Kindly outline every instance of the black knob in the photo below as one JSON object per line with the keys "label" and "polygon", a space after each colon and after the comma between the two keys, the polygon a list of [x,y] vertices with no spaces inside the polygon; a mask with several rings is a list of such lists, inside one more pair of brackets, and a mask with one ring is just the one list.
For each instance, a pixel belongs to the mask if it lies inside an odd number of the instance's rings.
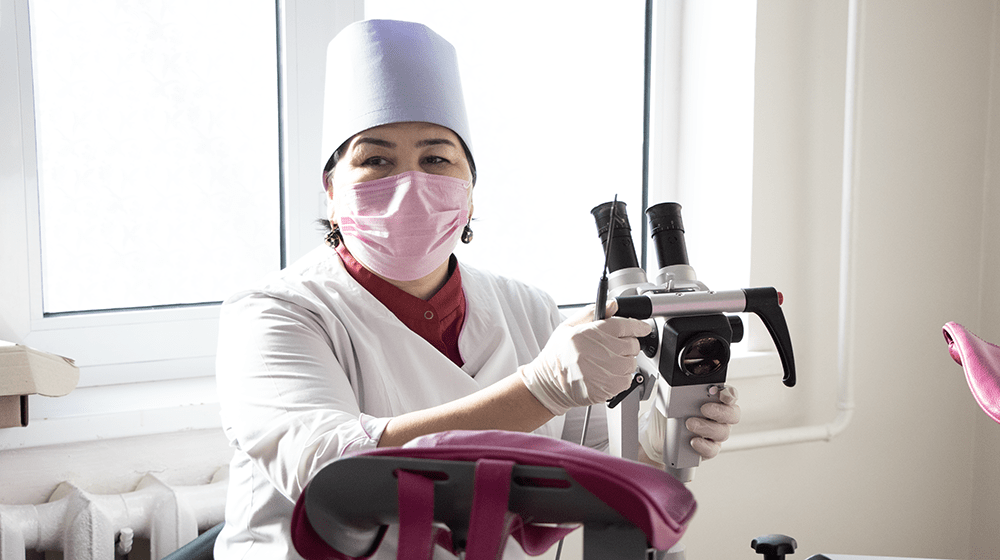
{"label": "black knob", "polygon": [[797,546],[795,539],[784,535],[776,534],[771,534],[758,537],[752,540],[751,545],[755,552],[764,556],[764,560],[784,560],[785,555],[794,553]]}

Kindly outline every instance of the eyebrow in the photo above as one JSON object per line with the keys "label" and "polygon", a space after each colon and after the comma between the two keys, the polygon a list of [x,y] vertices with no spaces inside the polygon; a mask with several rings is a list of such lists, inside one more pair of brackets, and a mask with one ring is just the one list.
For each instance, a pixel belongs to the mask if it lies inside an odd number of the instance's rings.
{"label": "eyebrow", "polygon": [[[370,144],[391,149],[396,148],[396,144],[387,140],[371,137],[360,137],[355,143],[355,145],[366,144]],[[438,145],[448,145],[453,147],[457,147],[454,142],[446,138],[431,138],[429,139],[422,139],[415,144],[416,147],[424,147]]]}
{"label": "eyebrow", "polygon": [[395,148],[396,144],[388,141],[376,138],[366,137],[360,137],[355,143],[355,145],[366,144],[370,144],[382,147],[389,148]]}
{"label": "eyebrow", "polygon": [[450,140],[445,138],[437,138],[433,139],[425,139],[417,142],[416,145],[418,147],[423,147],[437,145],[446,145],[456,147],[454,143]]}

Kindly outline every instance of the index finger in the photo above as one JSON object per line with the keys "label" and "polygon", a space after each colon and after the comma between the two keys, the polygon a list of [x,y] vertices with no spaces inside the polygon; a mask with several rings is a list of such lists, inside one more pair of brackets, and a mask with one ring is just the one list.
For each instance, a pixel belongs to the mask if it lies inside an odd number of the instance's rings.
{"label": "index finger", "polygon": [[649,335],[652,331],[652,326],[642,320],[622,317],[610,317],[600,322],[604,324],[599,328],[610,335],[620,338],[629,337],[643,337]]}
{"label": "index finger", "polygon": [[[589,304],[579,310],[573,315],[568,318],[564,323],[571,325],[580,325],[594,321],[596,304]],[[616,300],[612,299],[607,302],[605,317],[612,317],[617,312],[618,306]]]}

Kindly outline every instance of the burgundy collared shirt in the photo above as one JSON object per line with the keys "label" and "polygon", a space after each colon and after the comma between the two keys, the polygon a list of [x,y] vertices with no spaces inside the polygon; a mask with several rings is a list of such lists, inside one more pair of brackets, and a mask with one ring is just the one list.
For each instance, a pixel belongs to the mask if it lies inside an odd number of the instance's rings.
{"label": "burgundy collared shirt", "polygon": [[460,368],[464,363],[458,348],[458,338],[465,320],[466,304],[456,257],[452,255],[449,262],[449,276],[442,288],[427,301],[422,300],[405,292],[374,274],[362,266],[350,253],[343,242],[336,249],[348,273],[364,288],[383,304],[406,326],[440,351]]}

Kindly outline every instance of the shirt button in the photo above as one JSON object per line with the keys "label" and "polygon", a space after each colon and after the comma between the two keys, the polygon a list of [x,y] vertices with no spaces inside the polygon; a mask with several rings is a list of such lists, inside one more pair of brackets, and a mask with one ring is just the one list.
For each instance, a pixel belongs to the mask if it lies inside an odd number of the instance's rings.
{"label": "shirt button", "polygon": [[430,320],[434,318],[434,312],[429,310],[425,312],[424,317],[425,319]]}

